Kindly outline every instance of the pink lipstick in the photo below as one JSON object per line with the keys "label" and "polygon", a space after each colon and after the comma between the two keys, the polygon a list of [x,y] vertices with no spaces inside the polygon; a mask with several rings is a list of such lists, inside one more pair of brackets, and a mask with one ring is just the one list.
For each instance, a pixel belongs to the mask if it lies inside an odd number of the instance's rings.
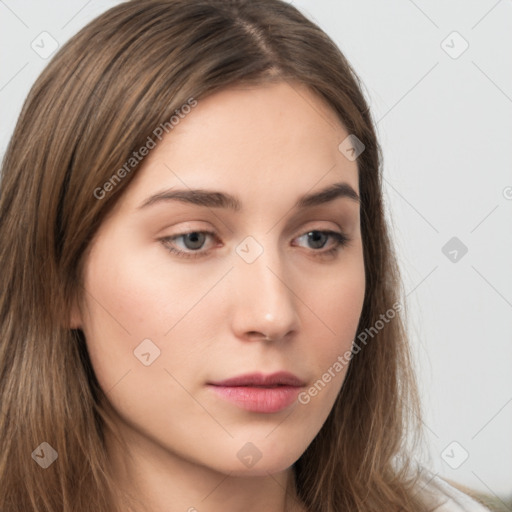
{"label": "pink lipstick", "polygon": [[296,399],[301,387],[306,384],[291,373],[282,371],[269,375],[265,375],[261,373],[255,373],[243,375],[221,381],[207,383],[216,394],[242,408],[252,412],[267,413],[271,413],[278,412],[290,406]]}

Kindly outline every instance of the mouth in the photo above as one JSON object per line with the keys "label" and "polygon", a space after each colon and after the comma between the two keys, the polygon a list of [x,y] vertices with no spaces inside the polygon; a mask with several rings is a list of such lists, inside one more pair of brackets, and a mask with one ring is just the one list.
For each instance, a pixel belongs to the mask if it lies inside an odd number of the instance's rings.
{"label": "mouth", "polygon": [[256,373],[243,375],[221,381],[209,382],[208,385],[217,395],[239,407],[252,412],[263,413],[274,413],[286,409],[294,403],[301,388],[305,386],[305,382],[289,372],[278,372],[273,374],[267,375]]}

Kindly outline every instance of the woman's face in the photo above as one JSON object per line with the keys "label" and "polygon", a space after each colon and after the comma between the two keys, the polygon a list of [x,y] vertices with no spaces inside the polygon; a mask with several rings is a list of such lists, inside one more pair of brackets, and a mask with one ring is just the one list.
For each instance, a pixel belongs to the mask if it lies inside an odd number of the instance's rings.
{"label": "woman's face", "polygon": [[[72,324],[82,328],[96,377],[118,415],[116,422],[130,443],[130,450],[165,461],[186,461],[227,473],[260,475],[285,470],[297,460],[316,436],[331,410],[347,371],[346,353],[351,348],[362,309],[365,284],[360,221],[357,163],[338,148],[349,135],[329,108],[305,87],[281,83],[250,88],[232,88],[203,99],[148,153],[134,179],[98,231],[86,260],[84,308],[73,311]],[[242,380],[221,385],[222,381],[238,377]],[[262,379],[284,371],[268,382]]]}

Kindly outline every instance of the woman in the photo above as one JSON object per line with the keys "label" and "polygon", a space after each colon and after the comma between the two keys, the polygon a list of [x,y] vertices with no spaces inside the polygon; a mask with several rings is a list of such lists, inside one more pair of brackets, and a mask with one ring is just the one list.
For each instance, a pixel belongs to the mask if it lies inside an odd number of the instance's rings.
{"label": "woman", "polygon": [[63,47],[35,83],[24,106],[3,163],[0,203],[1,264],[5,282],[1,303],[0,381],[2,449],[0,511],[256,511],[370,511],[485,510],[481,506],[416,464],[411,454],[419,438],[420,412],[401,315],[400,281],[383,214],[379,146],[357,76],[331,39],[290,5],[278,0],[157,0],[120,3],[89,24]]}

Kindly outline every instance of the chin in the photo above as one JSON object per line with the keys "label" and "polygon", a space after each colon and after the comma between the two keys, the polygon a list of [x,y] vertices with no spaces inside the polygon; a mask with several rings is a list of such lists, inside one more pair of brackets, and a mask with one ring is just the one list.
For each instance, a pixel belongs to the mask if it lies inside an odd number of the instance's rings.
{"label": "chin", "polygon": [[226,461],[226,457],[223,458],[227,463],[223,471],[238,476],[268,476],[268,474],[276,474],[287,470],[298,460],[307,447],[291,446],[289,442],[281,441],[279,445],[263,440],[244,443],[236,448],[234,455]]}

